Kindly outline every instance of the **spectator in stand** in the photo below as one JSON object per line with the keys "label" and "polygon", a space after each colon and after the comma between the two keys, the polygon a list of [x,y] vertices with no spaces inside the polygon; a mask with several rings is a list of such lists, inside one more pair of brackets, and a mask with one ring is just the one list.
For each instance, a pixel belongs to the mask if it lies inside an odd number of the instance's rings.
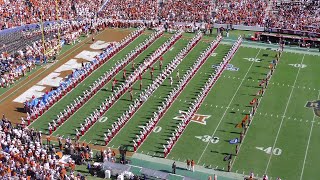
{"label": "spectator in stand", "polygon": [[222,0],[217,0],[215,3],[215,11],[216,15],[215,18],[215,22],[225,24],[241,24],[249,26],[263,26],[263,22],[265,15],[265,11],[267,7],[267,1],[253,0],[249,0],[245,1],[241,0],[230,1]]}
{"label": "spectator in stand", "polygon": [[271,9],[274,10],[269,12],[267,18],[269,22],[269,27],[274,28],[288,29],[293,30],[308,31],[320,33],[320,1],[303,0],[305,1],[297,1],[299,2],[291,1],[273,1]]}
{"label": "spectator in stand", "polygon": [[[85,161],[91,161],[93,154],[91,148],[87,145],[76,142],[72,143],[69,137],[64,140],[64,146],[63,151],[58,150],[59,148],[53,145],[49,145],[42,143],[43,138],[41,133],[33,129],[29,129],[18,124],[17,127],[13,127],[10,121],[4,115],[0,121],[0,174],[3,179],[67,179],[78,179],[83,178],[81,174],[74,174],[76,164],[80,164]],[[108,149],[108,151],[102,151],[102,159],[106,158],[114,163],[116,154]],[[64,154],[72,156],[72,159],[65,163],[60,163],[59,160]],[[69,176],[67,172],[67,166],[71,171]],[[58,142],[62,143],[62,138],[60,137]]]}

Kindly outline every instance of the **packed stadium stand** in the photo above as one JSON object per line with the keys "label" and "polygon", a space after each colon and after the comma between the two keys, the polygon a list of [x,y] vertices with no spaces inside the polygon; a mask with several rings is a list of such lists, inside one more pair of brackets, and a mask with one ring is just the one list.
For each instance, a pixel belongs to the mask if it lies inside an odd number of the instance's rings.
{"label": "packed stadium stand", "polygon": [[[185,23],[227,24],[296,30],[320,33],[320,0],[314,0],[204,0],[81,0],[59,0],[55,1],[19,0],[0,0],[0,50],[1,54],[0,61],[0,87],[5,88],[13,84],[21,77],[34,68],[36,64],[42,64],[57,55],[60,49],[60,42],[67,44],[75,44],[77,39],[83,34],[89,34],[89,30],[97,28],[99,24],[104,23],[108,26],[114,27],[119,21],[123,23],[137,20],[142,22],[132,26],[144,25],[144,21],[153,21],[155,26],[162,25],[167,22],[172,24],[180,22]],[[69,168],[73,173],[75,161],[67,162],[68,167],[59,164],[55,155],[57,150],[53,146],[42,143],[41,138],[42,134],[34,129],[28,129],[23,126],[14,127],[4,114],[0,122],[0,176],[4,178],[15,177],[22,179],[32,178],[41,179],[83,179],[81,174],[66,173]],[[84,161],[91,160],[93,154],[90,147],[75,143],[66,138],[63,142],[59,140],[60,150],[67,150],[66,154],[78,157]],[[114,153],[109,151],[101,152],[102,161],[113,161]],[[59,20],[58,24],[53,22]]]}

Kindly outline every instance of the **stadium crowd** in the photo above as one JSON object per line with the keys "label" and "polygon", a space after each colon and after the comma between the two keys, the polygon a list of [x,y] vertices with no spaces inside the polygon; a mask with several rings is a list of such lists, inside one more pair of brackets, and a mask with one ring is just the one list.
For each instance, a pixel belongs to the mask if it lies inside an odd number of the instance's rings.
{"label": "stadium crowd", "polygon": [[281,2],[274,1],[272,5],[272,9],[276,10],[276,13],[269,12],[267,21],[270,22],[269,26],[283,29],[298,30],[316,32],[320,33],[320,1],[303,0],[297,2],[293,1]]}
{"label": "stadium crowd", "polygon": [[[4,114],[0,122],[0,141],[1,145],[0,162],[0,173],[2,178],[7,179],[66,179],[75,178],[75,176],[79,176],[79,180],[81,175],[81,174],[76,175],[72,173],[69,175],[67,175],[65,165],[59,163],[56,154],[58,151],[53,145],[47,144],[42,144],[42,136],[41,132],[38,132],[33,129],[28,129],[23,126],[14,127]],[[67,166],[74,171],[75,163],[74,161],[70,161]],[[80,149],[74,148],[73,153],[80,153]],[[70,146],[71,148],[73,147],[70,143],[66,143],[66,147]]]}
{"label": "stadium crowd", "polygon": [[[76,165],[85,163],[87,164],[93,160],[96,160],[102,162],[115,162],[116,153],[109,148],[102,150],[94,155],[92,150],[88,145],[73,141],[68,137],[63,139],[60,135],[57,140],[58,145],[54,145],[49,137],[43,137],[42,131],[37,131],[34,129],[28,129],[26,125],[22,123],[15,126],[8,120],[4,114],[0,120],[0,173],[1,179],[63,179],[68,180],[72,179],[76,180],[85,179],[85,177],[80,173],[75,172]],[[65,154],[71,158],[66,158],[66,160],[62,160]]]}
{"label": "stadium crowd", "polygon": [[104,1],[100,0],[94,0],[90,1],[80,0],[75,1],[69,0],[46,1],[28,0],[27,1],[21,0],[0,0],[0,28],[5,29],[28,24],[37,23],[41,21],[41,15],[43,16],[42,19],[44,21],[52,21],[56,20],[56,2],[59,9],[60,19],[67,20],[79,18],[85,18],[95,16]]}
{"label": "stadium crowd", "polygon": [[223,24],[237,24],[235,25],[241,24],[249,26],[263,26],[264,19],[265,15],[265,11],[267,7],[267,1],[255,0],[249,0],[245,1],[241,0],[231,1],[222,0],[218,0],[216,1],[215,2],[215,9],[216,14],[215,18],[215,22]]}
{"label": "stadium crowd", "polygon": [[[116,27],[129,27],[141,25],[142,23],[151,27],[155,27],[161,22],[172,26],[176,23],[180,22],[192,24],[197,23],[207,23],[206,28],[212,28],[213,23],[221,23],[235,25],[241,24],[244,25],[307,31],[320,32],[319,16],[320,10],[320,1],[303,0],[298,2],[294,1],[278,1],[240,0],[233,1],[219,0],[213,2],[206,0],[192,0],[182,1],[164,0],[160,1],[152,0],[136,0],[122,1],[110,0],[107,2],[102,0],[86,1],[82,0],[74,1],[69,0],[65,1],[44,1],[29,0],[24,2],[20,0],[16,1],[8,0],[2,0],[0,3],[0,28],[5,29],[23,25],[41,22],[41,14],[43,21],[53,21],[57,19],[56,14],[56,7],[59,11],[59,19],[65,21],[58,26],[54,25],[45,28],[46,42],[44,48],[41,38],[29,43],[17,53],[9,54],[6,51],[6,45],[0,46],[0,51],[2,51],[0,74],[0,87],[7,87],[33,67],[36,62],[46,62],[50,57],[43,56],[43,49],[55,49],[47,53],[52,57],[57,52],[55,48],[58,44],[57,35],[58,29],[60,30],[62,39],[68,44],[75,44],[79,36],[83,33],[88,34],[89,30],[92,30],[92,26],[103,23],[107,26]],[[38,30],[28,30],[24,33],[27,41],[36,36],[41,37],[41,31],[38,27]]]}
{"label": "stadium crowd", "polygon": [[[230,1],[224,0],[211,1],[207,0],[189,0],[183,1],[163,0],[159,1],[155,0],[132,0],[124,1],[110,0],[104,5],[106,1],[102,0],[85,1],[83,0],[74,1],[68,0],[64,1],[58,0],[57,5],[59,12],[59,18],[62,20],[69,20],[93,18],[98,17],[116,20],[142,20],[155,21],[184,22],[194,23],[198,22],[237,24],[253,26],[266,26],[266,21],[270,21],[269,25],[273,28],[286,28],[296,30],[302,30],[308,26],[315,26],[319,27],[319,1],[304,0],[299,2],[293,1],[288,1],[274,0],[269,3],[268,1],[250,0],[243,1],[243,0]],[[43,1],[29,0],[25,2],[21,0],[16,1],[8,0],[2,0],[0,3],[0,29],[6,29],[27,24],[38,23],[42,13],[44,21],[52,21],[56,20],[56,1]]]}

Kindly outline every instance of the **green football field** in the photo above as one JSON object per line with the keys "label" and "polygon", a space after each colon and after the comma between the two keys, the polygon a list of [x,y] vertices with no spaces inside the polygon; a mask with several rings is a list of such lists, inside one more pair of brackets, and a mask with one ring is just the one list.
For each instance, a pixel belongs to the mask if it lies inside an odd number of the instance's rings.
{"label": "green football field", "polygon": [[[167,159],[184,162],[188,159],[193,159],[199,167],[226,172],[228,161],[224,161],[225,156],[232,154],[232,172],[247,175],[252,172],[259,177],[266,173],[271,180],[279,177],[290,180],[301,179],[315,179],[320,162],[320,157],[317,153],[320,149],[317,139],[320,135],[320,103],[316,103],[320,98],[320,56],[309,55],[302,53],[284,52],[274,73],[264,95],[261,99],[259,106],[243,142],[239,145],[240,149],[239,154],[235,155],[235,144],[229,144],[230,139],[238,138],[242,129],[235,127],[251,109],[250,102],[256,95],[261,80],[266,77],[271,61],[275,59],[276,51],[267,48],[246,46],[242,45],[229,64],[229,69],[225,70],[211,90],[188,126],[173,148]],[[224,40],[201,67],[159,122],[154,130],[139,148],[137,153],[156,157],[163,158],[163,146],[174,131],[181,118],[182,113],[187,110],[214,71],[213,66],[219,64],[232,46]],[[112,140],[107,146],[115,148],[126,146],[129,151],[133,151],[133,141],[141,129],[150,119],[168,95],[178,83],[175,75],[179,72],[181,78],[215,38],[205,36],[187,55],[171,74],[174,80],[171,87],[168,79],[159,87]],[[51,108],[30,126],[47,133],[48,124],[68,105],[104,73],[113,67],[117,61],[123,58],[135,47],[149,36],[149,32],[139,37],[102,66]],[[109,82],[79,109],[61,126],[52,135],[75,138],[75,131],[94,110],[99,108],[102,102],[112,94],[111,89],[112,82]],[[79,141],[104,146],[104,135],[111,126],[128,108],[132,102],[127,91]],[[163,56],[163,70],[188,43],[193,35],[185,33]],[[167,40],[173,35],[166,33],[151,45],[134,60],[136,66],[142,63]],[[142,75],[143,86],[142,91],[152,82],[149,70]],[[140,97],[139,80],[133,85],[134,99]],[[124,82],[121,71],[115,76],[120,82],[117,86]],[[158,76],[161,72],[156,61],[154,77]],[[132,72],[131,63],[126,68],[128,77]],[[314,107],[306,107],[307,104]]]}

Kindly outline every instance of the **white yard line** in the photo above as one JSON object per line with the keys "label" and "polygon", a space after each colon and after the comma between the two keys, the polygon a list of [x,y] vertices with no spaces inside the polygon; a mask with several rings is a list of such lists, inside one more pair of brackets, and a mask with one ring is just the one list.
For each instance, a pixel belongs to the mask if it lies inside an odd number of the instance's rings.
{"label": "white yard line", "polygon": [[[240,152],[240,150],[243,144],[244,144],[244,139],[245,141],[246,136],[244,136],[242,142],[240,143],[238,152]],[[231,170],[233,166],[238,156],[235,156],[234,160],[232,161],[231,168]],[[252,126],[253,120],[255,116],[255,114],[252,119],[251,125],[248,127],[247,131],[248,133],[249,128]],[[270,79],[274,76],[271,76],[269,80],[269,82],[272,80]],[[261,102],[262,98],[261,100],[260,98],[260,104]],[[267,115],[267,114],[268,113],[264,114]],[[293,85],[292,87],[294,88]],[[261,116],[261,111],[260,114]],[[272,83],[268,83],[270,84]],[[277,116],[278,118],[278,115]],[[257,176],[258,178],[258,175]]]}
{"label": "white yard line", "polygon": [[[274,149],[277,142],[284,119],[287,112],[288,107],[294,90],[294,88],[293,88],[296,84],[301,68],[299,68],[297,74],[292,88],[286,105],[282,118],[277,134],[273,145],[272,148],[273,149]],[[270,164],[273,152],[272,154],[271,152],[269,158],[266,169],[265,170],[265,174],[266,174]],[[303,56],[300,64],[302,64],[304,60],[305,56],[304,54]]]}
{"label": "white yard line", "polygon": [[[214,135],[219,127],[219,126],[227,113],[228,110],[237,94],[239,90],[246,78],[246,77],[251,69],[253,65],[255,62],[253,61],[247,71],[245,75],[241,81],[241,82],[233,96],[224,113],[215,129],[211,137],[212,137],[213,139]],[[209,141],[206,146],[198,160],[197,164],[199,164],[202,158],[210,143],[210,141]],[[260,48],[257,54],[256,54],[255,58],[257,58],[261,50]]]}
{"label": "white yard line", "polygon": [[[314,114],[311,126],[308,140],[306,148],[304,160],[301,172],[300,179],[301,180],[303,179],[303,175],[305,166],[305,163],[307,158],[309,146],[311,137],[314,124],[315,120],[314,122],[316,116],[315,112]],[[317,101],[320,97],[320,90],[317,97]]]}

